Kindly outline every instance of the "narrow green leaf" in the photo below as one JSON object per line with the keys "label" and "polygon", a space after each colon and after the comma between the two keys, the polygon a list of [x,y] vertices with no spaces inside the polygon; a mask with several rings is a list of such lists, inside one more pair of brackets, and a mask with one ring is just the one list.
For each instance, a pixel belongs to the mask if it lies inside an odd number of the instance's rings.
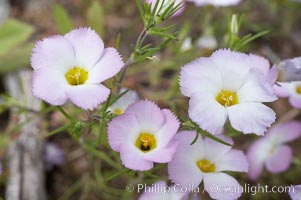
{"label": "narrow green leaf", "polygon": [[164,11],[160,16],[160,18],[164,21],[168,19],[171,15],[170,14],[173,9],[175,2],[174,2],[169,5],[168,6],[166,9],[164,5]]}
{"label": "narrow green leaf", "polygon": [[202,135],[211,139],[215,141],[223,144],[228,146],[232,146],[232,145],[228,143],[217,137],[216,137],[213,135],[207,132],[200,129],[201,130],[198,130]]}
{"label": "narrow green leaf", "polygon": [[266,31],[262,31],[254,35],[253,35],[246,39],[242,42],[242,46],[244,46],[256,39],[263,36],[268,34],[269,32],[270,34],[270,30],[264,30]]}
{"label": "narrow green leaf", "polygon": [[180,3],[175,5],[172,10],[169,14],[168,18],[169,17],[171,17],[173,15],[184,6],[184,2],[185,1],[181,2]]}
{"label": "narrow green leaf", "polygon": [[192,145],[197,141],[199,136],[199,133],[200,132],[196,131],[196,135],[192,142],[189,144]]}
{"label": "narrow green leaf", "polygon": [[46,135],[46,137],[50,137],[51,136],[62,132],[68,129],[72,126],[74,125],[71,123],[68,124],[58,128]]}
{"label": "narrow green leaf", "polygon": [[145,171],[144,173],[147,177],[154,178],[160,178],[160,176],[153,174],[149,171]]}
{"label": "narrow green leaf", "polygon": [[114,98],[112,100],[110,103],[110,106],[113,104],[119,99],[123,96],[128,92],[129,92],[129,89],[126,89],[126,90],[119,94]]}
{"label": "narrow green leaf", "polygon": [[104,35],[104,11],[103,7],[99,2],[99,1],[94,0],[90,6],[89,7],[87,11],[87,12],[86,16],[88,25],[96,31],[99,35],[103,37]]}
{"label": "narrow green leaf", "polygon": [[155,5],[151,14],[153,15],[151,16],[155,16],[157,12],[158,6],[160,1],[156,1],[155,4]]}
{"label": "narrow green leaf", "polygon": [[141,0],[136,0],[136,4],[138,8],[141,18],[144,24],[145,24],[144,15],[144,11],[142,5]]}
{"label": "narrow green leaf", "polygon": [[53,11],[54,18],[56,25],[58,29],[61,34],[64,34],[68,32],[73,29],[73,26],[72,21],[66,10],[59,4],[55,4]]}
{"label": "narrow green leaf", "polygon": [[111,180],[129,171],[128,169],[124,169],[122,170],[117,172],[110,176],[106,178],[105,179],[106,182]]}
{"label": "narrow green leaf", "polygon": [[104,106],[104,107],[101,108],[101,119],[99,123],[99,134],[98,132],[96,147],[100,145],[102,138],[103,134],[104,136],[104,131],[106,126],[106,122],[105,120],[107,112],[112,95],[111,92],[110,94]]}
{"label": "narrow green leaf", "polygon": [[119,163],[118,163],[112,159],[105,153],[102,151],[97,150],[96,148],[92,146],[87,143],[84,143],[83,146],[86,151],[88,151],[93,155],[99,158],[108,164],[112,167],[118,170],[120,170],[121,167]]}
{"label": "narrow green leaf", "polygon": [[73,117],[66,112],[61,106],[57,106],[57,108],[65,117],[71,121],[76,121]]}
{"label": "narrow green leaf", "polygon": [[148,31],[148,34],[151,35],[155,35],[168,38],[173,39],[177,39],[175,36],[167,33],[154,31]]}

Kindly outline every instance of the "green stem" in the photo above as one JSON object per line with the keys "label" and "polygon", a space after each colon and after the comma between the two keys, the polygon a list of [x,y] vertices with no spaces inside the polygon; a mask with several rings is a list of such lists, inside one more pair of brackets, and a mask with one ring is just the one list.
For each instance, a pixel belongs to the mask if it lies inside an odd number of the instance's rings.
{"label": "green stem", "polygon": [[59,199],[60,200],[66,200],[70,199],[71,195],[75,193],[82,185],[82,180],[81,178],[77,180],[74,184],[69,187]]}
{"label": "green stem", "polygon": [[133,52],[132,51],[131,56],[125,63],[122,69],[120,77],[118,81],[117,91],[118,93],[121,87],[122,82],[125,76],[125,74],[127,70],[127,69],[130,65],[134,63],[134,61],[132,57]]}
{"label": "green stem", "polygon": [[82,191],[80,196],[79,199],[80,200],[86,200],[92,188],[91,189],[91,184],[87,183],[89,184],[85,184],[83,191]]}
{"label": "green stem", "polygon": [[61,132],[69,128],[70,126],[70,124],[66,124],[68,125],[65,125],[56,129],[45,136],[48,137],[49,137],[56,134]]}
{"label": "green stem", "polygon": [[99,158],[104,161],[112,167],[116,169],[116,170],[120,170],[121,168],[121,167],[118,162],[115,161],[108,156],[107,155],[107,154],[101,151],[99,151],[93,147],[89,145],[86,143],[84,143],[83,146],[85,150],[90,152],[93,155]]}
{"label": "green stem", "polygon": [[99,133],[97,139],[96,147],[100,145],[102,137],[105,124],[105,119],[107,110],[109,106],[110,102],[112,96],[111,93],[110,94],[102,111],[101,118],[99,123],[100,123]]}
{"label": "green stem", "polygon": [[123,174],[128,171],[128,169],[124,169],[120,171],[119,171],[116,173],[106,178],[105,179],[106,182],[111,180]]}
{"label": "green stem", "polygon": [[[133,55],[134,52],[132,52],[130,57],[125,63],[122,69],[120,77],[118,81],[118,85],[117,92],[119,92],[120,88],[121,85],[124,78],[126,72],[129,66],[133,64],[135,62],[132,55]],[[135,47],[136,48],[140,49],[142,44],[145,39],[147,35],[147,30],[148,29],[144,28],[141,33],[140,33],[136,42]]]}
{"label": "green stem", "polygon": [[77,121],[65,111],[64,110],[62,107],[58,106],[57,105],[58,110],[68,119],[71,121]]}

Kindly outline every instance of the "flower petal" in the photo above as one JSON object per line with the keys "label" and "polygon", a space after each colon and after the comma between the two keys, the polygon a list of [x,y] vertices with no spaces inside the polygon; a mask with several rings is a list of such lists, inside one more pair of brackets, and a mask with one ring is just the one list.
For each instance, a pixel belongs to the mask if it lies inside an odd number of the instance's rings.
{"label": "flower petal", "polygon": [[179,123],[178,119],[176,117],[171,111],[167,109],[163,109],[162,112],[164,116],[165,122],[164,124],[156,134],[156,138],[157,136],[159,141],[158,145],[161,146],[165,147],[176,134],[180,124]]}
{"label": "flower petal", "polygon": [[290,83],[284,83],[278,82],[277,84],[273,85],[273,89],[275,94],[280,97],[288,97],[290,95],[289,88],[289,84],[292,84]]}
{"label": "flower petal", "polygon": [[280,144],[292,141],[301,136],[301,123],[297,121],[290,121],[288,122],[283,123],[273,126],[270,131],[269,129],[269,134],[265,135],[269,138],[269,140],[273,142],[273,144]]}
{"label": "flower petal", "polygon": [[289,167],[292,159],[292,150],[289,146],[283,145],[281,145],[275,149],[273,153],[266,161],[266,166],[269,171],[273,173],[278,173],[286,171]]}
{"label": "flower petal", "polygon": [[289,194],[291,198],[291,200],[301,200],[301,185],[294,185],[296,186],[291,186],[289,193]]}
{"label": "flower petal", "polygon": [[289,102],[293,107],[297,108],[301,108],[301,95],[293,95],[289,97]]}
{"label": "flower petal", "polygon": [[270,153],[271,146],[272,144],[266,140],[265,135],[264,137],[257,140],[253,143],[250,146],[247,153],[247,157],[249,162],[249,170],[248,174],[250,179],[252,180],[256,180],[259,176],[261,173],[263,169],[263,165],[266,159],[270,156],[269,151]]}
{"label": "flower petal", "polygon": [[150,169],[153,167],[153,163],[144,159],[141,152],[140,154],[138,151],[139,151],[135,146],[135,145],[122,144],[120,147],[120,155],[122,162],[123,165],[128,168],[134,170],[145,171]]}
{"label": "flower petal", "polygon": [[213,134],[217,134],[221,132],[225,122],[227,118],[227,110],[215,100],[215,98],[209,94],[204,93],[200,93],[200,94],[197,93],[193,95],[192,96],[189,102],[189,117],[195,122],[203,129]]}
{"label": "flower petal", "polygon": [[223,156],[220,160],[216,162],[216,171],[233,171],[244,172],[248,172],[249,165],[246,157],[243,153],[242,151],[236,150],[230,150],[230,151],[223,155]]}
{"label": "flower petal", "polygon": [[105,101],[108,97],[110,93],[110,90],[104,86],[100,84],[82,84],[84,85],[70,86],[66,87],[66,94],[69,99],[73,103],[77,106],[87,110],[87,109],[92,110],[96,108],[99,104]]}
{"label": "flower petal", "polygon": [[242,191],[242,187],[241,186],[237,181],[236,179],[229,175],[221,172],[217,173],[208,173],[204,175],[204,185],[205,189],[208,193],[212,199],[223,200],[234,200],[241,196]]}
{"label": "flower petal", "polygon": [[278,77],[279,73],[278,69],[276,65],[274,65],[269,71],[267,75],[267,80],[271,85],[275,85],[274,84],[276,81]]}
{"label": "flower petal", "polygon": [[[113,114],[115,109],[119,109],[121,112],[120,114],[124,113],[128,106],[138,101],[139,99],[138,93],[136,91],[132,90],[128,90],[125,94],[112,104],[108,109],[110,111],[111,111]],[[124,93],[127,89],[122,87],[119,93],[120,94]]]}
{"label": "flower petal", "polygon": [[222,83],[223,87],[224,90],[237,91],[241,86],[241,85],[244,81],[245,76],[248,74],[251,68],[251,65],[249,57],[247,54],[231,51],[227,49],[222,49],[216,51],[212,54],[210,58],[216,65],[222,76],[223,84]]}
{"label": "flower petal", "polygon": [[144,158],[152,162],[162,163],[166,163],[170,161],[171,161],[172,157],[173,157],[174,153],[176,150],[178,143],[177,141],[171,141],[166,147],[162,148],[157,147],[157,148],[147,153],[145,153]]}
{"label": "flower petal", "polygon": [[64,104],[67,100],[67,96],[65,95],[65,91],[64,91],[67,86],[67,84],[64,76],[58,71],[47,67],[43,67],[38,69],[33,72],[33,85],[32,89],[33,95],[39,98],[40,98],[50,104],[55,105],[60,105]]}
{"label": "flower petal", "polygon": [[71,31],[65,35],[65,38],[69,40],[72,44],[74,48],[76,60],[76,66],[82,67],[86,69],[87,69],[88,72],[90,68],[91,69],[101,56],[104,48],[104,45],[102,40],[95,31],[90,28],[79,28]]}
{"label": "flower petal", "polygon": [[185,186],[192,185],[196,187],[202,182],[203,174],[197,166],[196,162],[200,159],[202,159],[204,154],[204,147],[202,138],[199,137],[197,141],[192,145],[190,145],[195,136],[196,132],[194,131],[182,131],[177,134],[176,139],[180,142],[175,153],[172,160],[168,164],[168,171],[169,177],[173,182],[177,184],[181,184],[181,186]]}
{"label": "flower petal", "polygon": [[271,85],[270,84],[263,75],[251,70],[249,74],[247,75],[246,80],[238,91],[237,93],[238,95],[239,102],[250,102],[248,101],[257,102],[271,102],[277,99],[274,94],[274,92]]}
{"label": "flower petal", "polygon": [[[207,138],[204,139],[204,149],[206,158],[212,162],[217,162],[223,157],[231,150],[232,146],[229,146],[213,140],[207,137]],[[226,137],[220,134],[215,136],[219,138],[222,140],[232,145],[233,143],[232,139]]]}
{"label": "flower petal", "polygon": [[268,60],[265,58],[264,57],[253,54],[249,54],[249,57],[252,69],[256,70],[257,71],[265,76],[267,76],[269,72],[270,68],[270,64]]}
{"label": "flower petal", "polygon": [[71,43],[65,38],[63,36],[57,35],[42,40],[37,42],[32,52],[31,59],[31,64],[33,68],[33,69],[38,70],[37,69],[46,67],[58,70],[63,72],[63,73],[67,72],[67,70],[75,65],[75,57],[74,50]]}
{"label": "flower petal", "polygon": [[125,113],[130,113],[135,115],[138,121],[143,132],[149,132],[153,134],[159,130],[164,124],[164,116],[161,111],[161,110],[157,105],[150,101],[146,100],[140,100],[128,108]]}
{"label": "flower petal", "polygon": [[231,123],[232,127],[246,134],[250,133],[254,133],[258,135],[263,135],[268,127],[275,121],[275,114],[273,110],[266,106],[260,103],[250,102],[245,102],[247,103],[243,103],[228,107],[228,111],[229,119]]}
{"label": "flower petal", "polygon": [[208,92],[212,94],[214,97],[222,88],[221,89],[222,85],[221,86],[222,81],[220,73],[217,68],[215,64],[208,58],[205,58],[201,57],[187,64],[182,68],[180,76],[180,84],[182,93],[186,96],[192,96],[193,93],[198,92]]}
{"label": "flower petal", "polygon": [[99,83],[110,78],[114,76],[120,71],[124,64],[121,57],[115,48],[105,48],[102,55],[98,61],[94,66],[89,72],[89,77],[88,82],[91,83]]}
{"label": "flower petal", "polygon": [[[135,141],[135,137],[138,133],[139,135],[140,128],[139,124],[134,114],[125,113],[127,114],[120,115],[114,118],[108,125],[108,140],[110,145],[112,149],[119,152],[120,150],[120,145],[124,143],[128,143],[130,141]],[[132,136],[134,137],[132,139],[131,135]]]}
{"label": "flower petal", "polygon": [[238,4],[241,1],[239,0],[186,0],[192,2],[194,2],[196,5],[197,6],[214,5],[212,6],[229,6]]}
{"label": "flower petal", "polygon": [[255,162],[250,163],[250,167],[248,173],[249,178],[254,181],[259,177],[263,170],[264,163],[263,162],[259,162],[255,161]]}

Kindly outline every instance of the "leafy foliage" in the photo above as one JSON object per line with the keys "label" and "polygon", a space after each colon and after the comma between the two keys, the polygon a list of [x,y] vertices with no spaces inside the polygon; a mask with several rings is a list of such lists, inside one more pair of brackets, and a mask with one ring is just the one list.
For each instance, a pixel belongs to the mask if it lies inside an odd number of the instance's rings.
{"label": "leafy foliage", "polygon": [[0,73],[6,73],[10,71],[18,69],[18,68],[27,66],[29,63],[30,54],[33,47],[33,43],[28,43],[26,42],[34,32],[34,27],[28,24],[18,21],[14,19],[8,19],[5,23],[0,26],[0,61],[1,59],[0,66]]}

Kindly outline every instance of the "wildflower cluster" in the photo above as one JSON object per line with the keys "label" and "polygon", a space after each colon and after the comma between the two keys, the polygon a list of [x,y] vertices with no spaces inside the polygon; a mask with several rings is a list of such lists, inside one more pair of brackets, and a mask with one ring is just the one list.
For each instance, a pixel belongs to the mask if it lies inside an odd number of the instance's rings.
{"label": "wildflower cluster", "polygon": [[[262,56],[250,53],[244,53],[232,49],[240,49],[249,41],[250,37],[238,38],[239,28],[236,16],[232,17],[228,47],[215,50],[210,56],[192,59],[181,67],[178,75],[179,89],[183,95],[189,99],[187,117],[178,115],[169,108],[160,108],[154,101],[145,98],[141,100],[137,91],[125,88],[122,82],[128,68],[134,63],[146,60],[178,38],[174,25],[166,25],[166,20],[183,14],[185,5],[192,1],[196,6],[213,5],[217,7],[239,4],[239,0],[226,1],[178,0],[147,0],[143,3],[136,0],[144,27],[136,42],[132,47],[132,52],[127,60],[123,59],[120,52],[115,48],[106,46],[98,34],[89,27],[75,29],[64,35],[56,35],[38,41],[32,51],[31,64],[33,69],[32,86],[33,95],[54,106],[69,120],[68,124],[51,133],[52,134],[67,130],[86,149],[93,153],[105,157],[106,162],[116,164],[117,173],[124,172],[132,175],[145,173],[149,175],[157,167],[167,166],[168,179],[174,184],[196,188],[203,182],[204,189],[212,199],[227,200],[238,199],[242,193],[227,191],[223,193],[214,192],[209,188],[213,185],[222,186],[240,187],[240,183],[232,175],[226,174],[227,171],[248,173],[250,180],[257,180],[265,166],[270,173],[279,173],[287,170],[292,160],[293,150],[286,144],[301,136],[301,123],[295,120],[278,121],[273,125],[276,120],[276,114],[266,103],[274,102],[280,97],[288,97],[291,105],[300,110],[301,106],[301,80],[289,80],[290,76],[282,72],[284,64],[270,66],[270,62]],[[242,150],[232,148],[235,140],[228,137],[229,130],[245,134],[254,134],[261,137],[250,145],[246,156]],[[194,194],[171,191],[167,194],[153,194],[145,192],[139,199],[189,199]],[[62,162],[63,154],[49,144],[45,159],[50,163],[49,168]],[[83,110],[88,117],[80,121],[61,107],[69,102]],[[108,152],[115,152],[114,162],[98,148],[103,145]],[[156,36],[161,39],[159,44],[146,43],[147,36]],[[156,182],[167,187],[166,181]],[[87,136],[91,133],[95,136],[92,140]],[[215,39],[211,48],[217,47]],[[286,70],[285,73],[293,73],[293,70]],[[53,155],[58,155],[59,159],[55,159]],[[200,46],[204,46],[202,39]]]}

